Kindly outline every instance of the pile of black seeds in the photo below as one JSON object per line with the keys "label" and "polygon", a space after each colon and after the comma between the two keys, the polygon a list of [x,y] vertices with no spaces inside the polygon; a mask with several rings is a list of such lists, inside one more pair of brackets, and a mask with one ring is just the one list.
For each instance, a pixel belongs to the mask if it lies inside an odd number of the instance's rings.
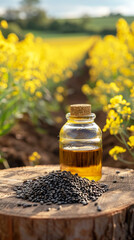
{"label": "pile of black seeds", "polygon": [[30,180],[28,180],[24,181],[22,185],[18,186],[17,185],[14,189],[16,192],[16,197],[19,198],[30,201],[31,202],[39,202],[40,204],[44,204],[44,203],[48,205],[55,204],[60,204],[58,205],[67,204],[80,203],[84,205],[88,204],[89,201],[96,201],[102,194],[108,190],[108,186],[104,184],[93,181],[95,180],[89,181],[88,179],[79,177],[78,174],[73,175],[71,172],[63,171],[64,172],[58,171],[55,171],[51,172],[47,175]]}

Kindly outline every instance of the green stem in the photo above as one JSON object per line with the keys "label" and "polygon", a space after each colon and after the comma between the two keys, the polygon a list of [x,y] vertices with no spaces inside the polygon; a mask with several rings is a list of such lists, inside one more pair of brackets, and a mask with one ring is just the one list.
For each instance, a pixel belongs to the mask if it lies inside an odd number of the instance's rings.
{"label": "green stem", "polygon": [[3,162],[3,164],[6,169],[10,168],[10,167],[7,160],[5,159]]}
{"label": "green stem", "polygon": [[121,133],[120,135],[122,140],[124,145],[125,145],[131,156],[134,157],[134,155],[130,148],[128,146],[128,144],[127,144],[125,139],[123,135]]}
{"label": "green stem", "polygon": [[123,159],[120,157],[118,157],[119,160],[124,163],[129,164],[134,164],[134,162],[127,161]]}
{"label": "green stem", "polygon": [[117,139],[117,140],[123,144],[125,143],[116,135],[114,135]]}

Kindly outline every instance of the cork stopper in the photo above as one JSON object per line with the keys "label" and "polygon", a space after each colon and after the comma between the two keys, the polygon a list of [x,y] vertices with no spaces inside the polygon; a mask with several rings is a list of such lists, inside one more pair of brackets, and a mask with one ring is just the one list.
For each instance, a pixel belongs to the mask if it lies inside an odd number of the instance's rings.
{"label": "cork stopper", "polygon": [[70,113],[72,117],[85,117],[90,115],[91,113],[91,105],[89,104],[72,104],[74,105],[70,105]]}

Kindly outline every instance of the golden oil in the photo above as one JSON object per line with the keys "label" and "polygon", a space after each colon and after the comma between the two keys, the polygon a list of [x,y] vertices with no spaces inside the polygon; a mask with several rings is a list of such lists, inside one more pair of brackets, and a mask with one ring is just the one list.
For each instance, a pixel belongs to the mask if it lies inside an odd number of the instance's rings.
{"label": "golden oil", "polygon": [[101,178],[102,174],[102,170],[101,172],[102,166],[102,148],[98,148],[90,150],[83,150],[85,151],[79,150],[73,150],[60,148],[60,167],[62,171],[69,171],[73,174],[78,173],[79,176],[88,178],[89,180],[93,180],[97,181]]}

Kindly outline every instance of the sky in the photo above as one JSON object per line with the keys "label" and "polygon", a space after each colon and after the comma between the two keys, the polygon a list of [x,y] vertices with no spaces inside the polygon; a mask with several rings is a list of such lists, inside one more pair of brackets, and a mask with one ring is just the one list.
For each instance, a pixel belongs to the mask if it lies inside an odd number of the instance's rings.
{"label": "sky", "polygon": [[[134,15],[134,0],[83,0],[40,0],[40,6],[46,10],[49,16],[53,17],[62,18],[75,18],[83,16],[84,14],[88,14],[90,16],[102,16],[107,15],[112,12],[116,13],[120,13],[124,15]],[[7,8],[18,8],[20,5],[20,0],[0,0],[0,13],[2,13]]]}

